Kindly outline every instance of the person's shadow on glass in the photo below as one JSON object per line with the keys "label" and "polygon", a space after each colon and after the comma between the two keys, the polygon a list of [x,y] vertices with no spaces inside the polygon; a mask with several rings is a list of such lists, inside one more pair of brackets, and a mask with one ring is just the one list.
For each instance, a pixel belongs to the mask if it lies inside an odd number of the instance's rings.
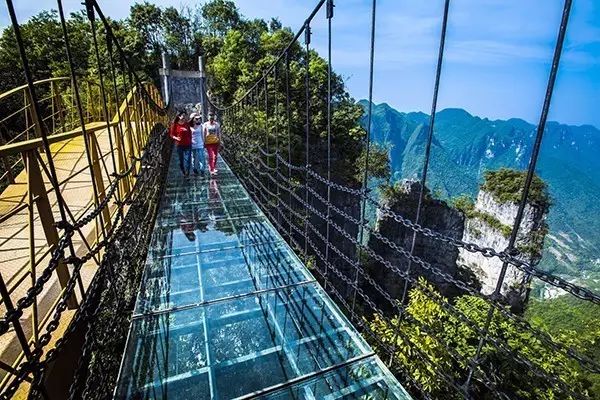
{"label": "person's shadow on glass", "polygon": [[220,197],[218,185],[218,181],[211,176],[209,183],[208,198],[209,202],[213,203],[218,202],[220,201]]}
{"label": "person's shadow on glass", "polygon": [[195,229],[194,213],[191,204],[192,192],[190,186],[184,188],[183,194],[179,208],[179,220],[180,228],[186,237],[190,242],[194,242],[196,240]]}
{"label": "person's shadow on glass", "polygon": [[182,213],[181,217],[180,218],[180,228],[186,237],[190,242],[194,242],[196,240],[196,236],[194,232],[195,226],[193,219],[186,215]]}

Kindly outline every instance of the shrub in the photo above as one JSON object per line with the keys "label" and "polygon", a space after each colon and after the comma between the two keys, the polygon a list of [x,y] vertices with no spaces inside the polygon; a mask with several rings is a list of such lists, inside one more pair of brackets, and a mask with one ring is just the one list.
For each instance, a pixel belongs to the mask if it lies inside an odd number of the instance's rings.
{"label": "shrub", "polygon": [[[494,171],[488,171],[484,172],[484,182],[481,188],[491,194],[495,200],[501,203],[518,203],[521,199],[526,177],[526,172],[505,168]],[[528,203],[546,208],[550,206],[550,200],[546,183],[536,175],[534,175],[530,188],[528,196]]]}

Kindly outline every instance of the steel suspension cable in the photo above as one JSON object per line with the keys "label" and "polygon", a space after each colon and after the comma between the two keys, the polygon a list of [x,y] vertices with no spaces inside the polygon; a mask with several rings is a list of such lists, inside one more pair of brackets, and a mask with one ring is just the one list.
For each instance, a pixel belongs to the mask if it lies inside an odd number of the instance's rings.
{"label": "steel suspension cable", "polygon": [[[368,107],[367,127],[366,132],[365,161],[362,185],[363,196],[361,202],[361,207],[360,222],[358,238],[359,243],[362,243],[364,239],[364,232],[363,223],[366,213],[366,197],[363,195],[367,192],[369,161],[370,143],[372,116],[373,83],[374,79],[374,60],[376,17],[376,0],[372,0],[371,13],[370,51],[369,72]],[[352,306],[351,315],[353,321],[355,317],[355,308],[358,280],[358,268],[355,273],[354,286],[355,284],[352,300]],[[361,252],[359,248],[356,249],[358,263],[361,263]]]}
{"label": "steel suspension cable", "polygon": [[[42,146],[47,157],[48,167],[50,174],[49,179],[56,195],[59,212],[61,219],[60,223],[65,227],[67,223],[67,218],[65,210],[65,203],[59,185],[56,170],[47,135],[46,126],[40,121],[41,112],[30,69],[29,64],[21,34],[19,23],[18,23],[12,0],[6,0],[7,7],[9,12],[10,18],[23,68],[23,72],[27,83],[27,87],[31,102],[33,108],[37,119],[36,123],[39,127],[42,141]],[[72,243],[69,239],[69,246],[75,255],[72,245]]]}
{"label": "steel suspension cable", "polygon": [[[61,25],[69,69],[75,102],[76,107],[83,138],[90,176],[94,199],[94,204],[98,207],[99,197],[99,193],[95,177],[89,136],[85,126],[85,118],[76,74],[66,22],[63,9],[62,0],[57,0],[57,5],[59,9],[59,17],[61,21]],[[106,229],[103,215],[101,212],[98,216],[100,220],[101,231],[104,239],[106,237]]]}
{"label": "steel suspension cable", "polygon": [[[292,139],[291,132],[291,121],[290,98],[290,78],[289,80],[290,66],[289,53],[290,52],[286,51],[285,56],[285,77],[286,99],[286,119],[288,142],[287,157],[288,155],[288,179],[291,180],[291,164]],[[291,243],[292,237],[292,228],[291,223],[289,226],[288,237]],[[288,203],[291,208],[292,199],[291,192],[289,194]],[[289,220],[292,221],[292,216],[289,212]]]}
{"label": "steel suspension cable", "polygon": [[[106,92],[105,92],[101,61],[98,46],[96,31],[94,11],[91,0],[86,0],[85,5],[88,19],[90,22],[90,26],[92,33],[92,41],[98,69],[98,75],[100,86],[100,93],[102,100],[102,105],[109,141],[111,159],[113,166],[113,171],[116,172],[116,163],[114,155],[114,148],[112,139],[112,135],[108,113]],[[103,236],[106,237],[106,231],[104,222],[101,222]],[[99,194],[96,186],[95,193],[95,198],[97,202],[99,199]],[[119,199],[121,198],[119,186],[117,184],[117,191]],[[87,138],[87,136],[84,129],[84,137]],[[74,85],[76,85],[74,78],[72,78],[74,81]],[[89,140],[93,140],[91,136]],[[101,220],[104,217],[100,216]],[[110,181],[110,174],[108,180]]]}
{"label": "steel suspension cable", "polygon": [[[95,52],[97,62],[101,94],[103,102],[103,111],[106,122],[109,144],[111,148],[111,156],[113,167],[113,174],[116,178],[120,172],[118,169],[115,157],[115,148],[112,138],[111,131],[115,136],[120,133],[123,146],[125,142],[120,127],[115,130],[111,128],[110,116],[107,105],[107,97],[104,82],[101,62],[96,33],[95,18],[92,3],[89,7],[88,17],[91,17],[90,21]],[[121,122],[120,106],[116,78],[114,67],[112,49],[113,39],[107,32],[105,36],[109,58],[109,63],[114,90],[116,113],[120,125]],[[111,288],[114,292],[115,298],[119,306],[121,301],[116,292],[118,289],[118,280],[111,264],[108,263],[109,280],[111,281]],[[121,204],[123,200],[123,195],[121,192],[121,185],[117,184],[116,188],[117,194],[117,209],[122,219],[123,217],[123,208]],[[128,164],[125,156],[125,163]]]}
{"label": "steel suspension cable", "polygon": [[[128,59],[125,52],[117,39],[114,42],[119,53],[128,70],[132,75],[135,80],[136,84],[140,89],[142,91],[148,102],[158,109],[164,112],[167,110],[169,105],[162,107],[155,102],[152,98],[147,91],[138,75]],[[116,38],[108,21],[104,15],[101,9],[96,0],[86,0],[84,1],[92,3],[93,7],[96,11],[100,19],[103,24],[107,34],[115,38]],[[169,96],[169,101],[171,100],[171,96]]]}
{"label": "steel suspension cable", "polygon": [[[280,133],[279,128],[279,108],[278,89],[279,67],[277,63],[273,71],[275,92],[274,95],[274,106],[275,124],[274,128],[275,134],[275,167],[278,174],[279,174],[280,165],[279,160],[279,137]],[[277,187],[277,192],[276,207],[278,211],[277,218],[278,224],[282,223],[281,222],[281,214],[282,212],[280,208],[281,198],[280,189],[278,184]]]}
{"label": "steel suspension cable", "polygon": [[[289,56],[288,53],[292,48],[293,45],[298,41],[300,37],[305,31],[306,27],[307,27],[324,4],[325,4],[326,0],[320,0],[303,23],[301,27],[283,50],[279,54],[275,59],[263,72],[268,73],[272,71],[276,63],[280,61],[284,58]],[[223,109],[231,107],[235,104],[239,102],[244,98],[250,95],[251,92],[262,82],[259,78],[241,97],[234,101],[226,107],[222,108]]]}
{"label": "steel suspension cable", "polygon": [[[10,397],[18,388],[23,380],[32,381],[26,376],[33,372],[35,377],[32,386],[32,394],[37,390],[43,397],[48,397],[43,386],[40,386],[45,368],[56,354],[57,350],[64,342],[64,337],[58,340],[55,348],[48,352],[45,359],[41,359],[44,352],[44,347],[50,342],[53,332],[58,328],[61,315],[67,307],[67,302],[74,293],[75,283],[81,283],[79,272],[84,263],[97,255],[100,250],[106,246],[109,241],[105,234],[104,238],[93,250],[88,247],[89,253],[79,258],[73,253],[64,263],[74,265],[73,273],[55,305],[54,315],[48,322],[44,335],[40,336],[39,343],[34,342],[35,350],[31,352],[28,345],[22,348],[28,361],[23,363],[13,372],[16,376],[5,391],[0,394],[0,398]],[[102,218],[101,213],[116,190],[118,185],[118,180],[129,174],[129,170],[123,176],[117,176],[110,188],[106,193],[106,199],[91,212],[78,220],[72,226],[66,222],[66,214],[61,213],[62,220],[59,226],[65,229],[65,233],[51,253],[52,257],[49,265],[35,282],[34,286],[27,291],[27,295],[18,301],[18,316],[23,315],[23,309],[28,308],[42,290],[60,260],[64,258],[64,250],[68,244],[72,249],[72,233],[98,217]],[[47,128],[39,118],[36,122],[39,129],[43,148],[47,155],[48,168],[38,153],[36,156],[55,190],[59,210],[70,213],[61,193],[53,160],[47,136]],[[32,83],[31,77],[20,35],[19,27],[12,2],[7,0],[9,10],[18,41],[21,46],[19,50],[21,55],[28,84]],[[39,105],[33,85],[29,85],[31,105],[36,118],[40,116]],[[61,26],[63,30],[67,52],[70,53],[70,48],[62,4],[59,0],[59,9],[61,16]],[[78,97],[79,93],[72,60],[68,56],[74,92]],[[86,134],[81,103],[79,102],[79,118],[85,141]],[[1,330],[10,322],[19,322],[13,318],[13,313],[8,312],[8,317],[3,318]],[[20,325],[14,328],[18,339],[25,339]],[[71,324],[81,319],[82,305]],[[9,300],[4,302],[8,311],[11,307],[10,294],[2,292],[7,295]],[[6,289],[6,285],[0,285],[0,290]],[[71,326],[66,330],[71,333]],[[93,282],[89,289],[95,287]],[[91,165],[88,156],[88,166]],[[142,184],[144,179],[139,179]]]}
{"label": "steel suspension cable", "polygon": [[[122,144],[124,150],[125,142],[124,130],[122,126],[123,117],[120,108],[120,101],[116,76],[116,68],[114,60],[113,47],[113,41],[111,35],[106,35],[107,48],[109,55],[110,68],[113,85],[114,89],[114,93],[116,106],[116,114],[118,118],[119,123],[118,128],[120,135]],[[125,170],[129,169],[129,163],[127,157],[123,157],[123,161],[125,165]],[[125,100],[127,95],[125,91]],[[120,206],[119,208],[121,211],[122,209]]]}
{"label": "steel suspension cable", "polygon": [[[327,49],[328,55],[327,80],[327,180],[331,182],[331,135],[332,99],[332,19],[334,15],[334,0],[327,0],[326,9],[326,15],[328,27],[328,45]],[[327,217],[326,228],[325,266],[324,283],[324,290],[327,291],[329,276],[328,274],[330,242],[330,224],[331,202],[331,187],[328,183],[326,196],[327,200],[327,208],[326,213]]]}
{"label": "steel suspension cable", "polygon": [[[564,4],[550,72],[547,85],[539,122],[537,127],[536,136],[531,157],[530,158],[526,177],[517,212],[509,240],[508,246],[506,252],[510,254],[514,251],[519,228],[521,224],[531,185],[535,172],[537,162],[545,129],[561,57],[564,41],[566,35],[572,3],[572,0],[565,0]],[[487,314],[484,331],[487,333],[480,337],[476,353],[467,378],[464,385],[466,391],[470,390],[469,389],[474,367],[479,362],[479,358],[484,345],[487,340],[489,328],[491,324],[495,309],[495,305],[491,304]],[[503,261],[499,277],[494,291],[491,297],[496,298],[500,295],[503,283],[508,267],[508,261]]]}
{"label": "steel suspension cable", "polygon": [[[94,193],[95,199],[98,199],[97,194],[97,187],[94,180],[94,175],[91,162],[91,158],[89,154],[89,146],[87,140],[87,134],[83,117],[83,113],[78,85],[74,69],[73,57],[72,55],[66,22],[64,15],[64,12],[61,0],[57,0],[57,4],[59,12],[59,17],[61,22],[61,26],[67,59],[69,66],[69,70],[71,77],[71,83],[73,87],[73,91],[74,95],[84,142],[86,150],[86,155],[90,172],[90,177],[92,181],[92,188]],[[82,298],[85,296],[85,292],[83,288],[83,284],[79,275],[78,280]],[[70,249],[72,256],[76,255],[71,239]],[[103,217],[99,214],[101,225],[104,227]],[[103,235],[105,238],[105,231],[103,228]]]}
{"label": "steel suspension cable", "polygon": [[[35,124],[38,126],[42,141],[42,146],[46,155],[49,173],[48,177],[55,193],[60,217],[59,225],[68,229],[69,225],[66,213],[66,205],[60,189],[53,157],[48,139],[47,129],[41,117],[41,112],[30,69],[29,64],[21,34],[19,23],[18,23],[12,0],[6,0],[8,10],[21,60],[29,94],[29,99],[34,112]],[[17,338],[22,347],[27,359],[31,361],[32,354],[30,350],[29,345],[18,319],[12,320]],[[0,278],[0,288],[3,300],[8,311],[16,311],[12,306],[12,302],[6,289],[4,280]],[[65,236],[71,257],[75,257],[76,255],[71,235],[72,232],[66,232]],[[75,296],[69,298],[70,306],[75,307],[77,303]],[[61,246],[59,241],[56,246]],[[65,258],[63,254],[60,258]]]}
{"label": "steel suspension cable", "polygon": [[[264,123],[265,145],[265,152],[266,150],[265,159],[266,163],[270,168],[271,164],[270,159],[269,153],[270,154],[269,138],[270,134],[269,129],[269,105],[268,82],[268,77],[267,73],[264,73],[262,78],[264,82],[264,88],[263,86],[264,96],[264,106],[265,112]],[[268,183],[268,184],[270,188],[270,184]]]}
{"label": "steel suspension cable", "polygon": [[[106,123],[106,127],[108,134],[109,143],[111,150],[114,150],[112,135],[112,130],[110,122],[108,108],[107,106],[108,100],[104,83],[104,78],[102,68],[102,63],[98,46],[97,36],[94,11],[91,0],[86,0],[87,17],[90,22],[90,24],[92,35],[92,41],[98,69],[98,75],[100,87],[100,93],[102,100],[103,113]],[[113,171],[117,172],[117,166],[114,154],[114,151],[110,151],[112,164],[113,164]],[[121,199],[120,189],[117,187],[117,194],[119,199]],[[110,181],[110,174],[108,180]]]}
{"label": "steel suspension cable", "polygon": [[[434,133],[435,117],[437,107],[439,88],[443,62],[450,0],[445,0],[442,19],[442,23],[436,68],[429,127],[423,165],[419,191],[419,196],[415,218],[415,224],[419,224],[423,207],[423,203],[425,199],[428,169],[429,167],[432,142]],[[402,295],[400,302],[404,305],[408,291],[409,281],[405,279],[404,283]],[[417,237],[417,232],[413,231],[411,242],[410,252],[411,258],[414,254]],[[410,274],[412,267],[412,261],[409,259],[406,270],[406,274]],[[394,361],[395,351],[390,360],[390,365]],[[398,324],[395,335],[397,336],[400,324]],[[402,317],[402,311],[398,316],[399,321]]]}
{"label": "steel suspension cable", "polygon": [[[310,158],[309,154],[310,148],[310,89],[310,52],[311,32],[310,23],[307,21],[305,28],[305,52],[306,50],[305,59],[305,104],[306,121],[305,132],[305,163],[307,170],[310,168]],[[306,264],[308,261],[308,209],[305,209],[305,226],[304,233],[305,237],[304,244],[304,260]],[[305,174],[305,184],[309,187],[309,175],[307,171]],[[305,190],[305,200],[307,204],[309,194],[308,190]]]}

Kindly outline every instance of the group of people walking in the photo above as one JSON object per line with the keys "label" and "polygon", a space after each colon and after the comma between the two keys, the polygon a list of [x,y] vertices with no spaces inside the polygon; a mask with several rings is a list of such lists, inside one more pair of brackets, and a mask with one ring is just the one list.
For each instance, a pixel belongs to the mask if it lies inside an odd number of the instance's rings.
{"label": "group of people walking", "polygon": [[205,150],[208,156],[208,170],[211,175],[217,175],[216,165],[221,138],[221,131],[219,123],[215,120],[215,116],[213,112],[208,113],[208,121],[202,123],[202,116],[194,112],[188,116],[184,110],[177,113],[173,123],[170,128],[169,133],[176,145],[179,159],[179,165],[182,172],[185,177],[189,176],[193,165],[193,171],[195,175],[201,174],[204,177],[206,166],[206,161]]}

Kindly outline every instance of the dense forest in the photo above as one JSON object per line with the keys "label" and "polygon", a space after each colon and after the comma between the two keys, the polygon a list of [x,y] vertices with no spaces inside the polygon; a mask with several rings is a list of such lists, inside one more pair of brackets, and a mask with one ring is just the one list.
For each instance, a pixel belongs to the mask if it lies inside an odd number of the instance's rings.
{"label": "dense forest", "polygon": [[[242,95],[261,75],[263,69],[271,64],[295,35],[278,20],[248,19],[241,15],[232,0],[213,0],[197,8],[161,8],[147,2],[135,4],[126,19],[111,21],[113,29],[134,67],[143,79],[157,81],[162,51],[168,51],[174,68],[196,70],[199,55],[205,56],[211,94],[227,105]],[[384,343],[392,343],[398,352],[397,357],[405,372],[397,371],[399,377],[408,372],[421,388],[438,398],[450,398],[444,385],[431,367],[433,362],[458,382],[464,379],[466,365],[451,359],[445,348],[450,347],[469,360],[476,352],[478,336],[438,304],[449,301],[441,295],[433,298],[417,287],[412,289],[408,297],[407,312],[410,317],[401,321],[391,318],[391,324],[377,315],[364,315],[373,331],[378,333]],[[352,99],[339,75],[334,74],[332,93],[333,110],[332,121],[333,162],[332,179],[352,187],[360,186],[365,156],[365,130],[360,126],[364,108]],[[550,301],[536,301],[528,305],[525,316],[532,324],[553,334],[555,338],[597,360],[600,353],[600,327],[597,307],[561,298]],[[513,322],[497,315],[492,324],[494,335],[509,343],[512,350],[527,357],[536,357],[536,364],[544,371],[571,385],[574,391],[600,399],[600,381],[597,375],[585,371],[575,362],[542,346],[537,339],[519,329]],[[68,75],[60,23],[56,11],[39,13],[21,26],[34,78],[39,79]],[[540,379],[490,346],[483,348],[481,368],[492,370],[500,388],[516,398],[535,399],[558,399],[546,382],[539,382],[540,389],[530,390]],[[326,159],[317,155],[325,154],[327,82],[327,61],[312,50],[310,55],[312,135],[310,139],[312,163],[317,171],[323,171]],[[297,43],[290,50],[290,75],[292,114],[291,129],[292,160],[303,160],[305,156],[303,144],[304,116],[301,112],[304,102],[304,80],[306,51]],[[80,76],[93,77],[96,68],[88,20],[83,13],[73,13],[68,21],[77,72]],[[19,58],[12,30],[6,27],[0,38],[0,93],[23,83],[22,71],[14,65]],[[478,324],[484,324],[487,308],[480,298],[464,295],[451,300],[453,305]],[[389,157],[385,148],[377,145],[371,149],[369,175],[383,183],[390,179]],[[287,134],[270,132],[278,137],[281,146],[287,146]],[[422,325],[442,334],[435,339],[423,331]],[[281,88],[282,81],[274,76],[269,84]],[[395,331],[400,331],[409,340],[399,343]],[[427,360],[415,360],[414,353],[426,354]],[[480,386],[479,398],[486,398],[486,387]],[[275,90],[276,96],[282,96],[283,90]],[[278,124],[275,115],[270,123]],[[423,281],[422,286],[435,290]]]}

